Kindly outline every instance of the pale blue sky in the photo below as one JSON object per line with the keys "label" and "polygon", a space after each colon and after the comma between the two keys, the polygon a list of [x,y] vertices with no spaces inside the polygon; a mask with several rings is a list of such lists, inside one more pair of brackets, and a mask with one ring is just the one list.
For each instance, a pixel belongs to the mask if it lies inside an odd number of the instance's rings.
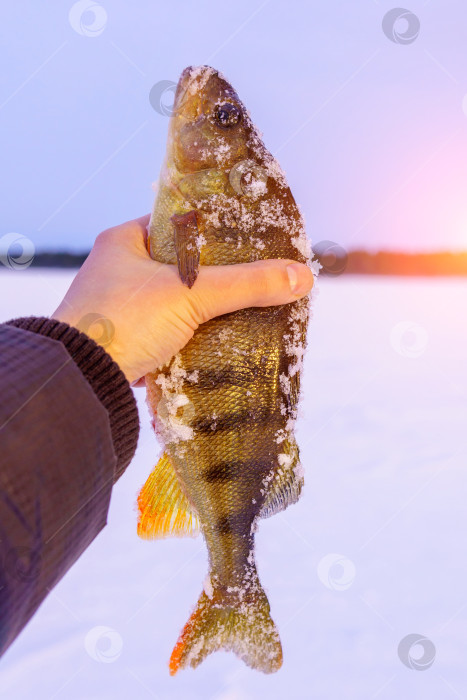
{"label": "pale blue sky", "polygon": [[[408,7],[420,20],[420,34],[407,46],[390,41],[382,31],[382,17],[395,5],[385,0],[321,1],[237,0],[233,3],[179,0],[171,2],[104,0],[103,31],[94,37],[80,34],[71,26],[68,14],[74,2],[18,0],[3,4],[0,41],[2,70],[0,74],[1,184],[2,199],[0,235],[13,231],[29,236],[38,248],[87,249],[101,229],[149,211],[152,201],[151,181],[156,180],[165,148],[167,118],[153,111],[148,99],[150,89],[158,80],[176,80],[185,65],[209,63],[226,74],[251,112],[271,151],[276,152],[305,216],[312,240],[332,239],[347,247],[424,249],[446,247],[467,248],[467,119],[462,106],[467,90],[467,4],[461,0],[410,0]],[[78,27],[86,28],[93,16],[89,10]],[[405,31],[404,19],[395,28]]]}

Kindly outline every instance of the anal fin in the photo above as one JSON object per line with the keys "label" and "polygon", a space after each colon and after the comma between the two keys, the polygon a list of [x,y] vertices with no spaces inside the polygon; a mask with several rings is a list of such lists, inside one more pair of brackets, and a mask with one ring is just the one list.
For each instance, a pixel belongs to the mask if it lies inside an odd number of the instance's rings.
{"label": "anal fin", "polygon": [[171,221],[174,227],[174,240],[178,266],[179,276],[184,284],[191,288],[198,277],[199,268],[200,252],[197,240],[199,233],[196,212],[193,210],[183,214],[175,214],[171,217]]}
{"label": "anal fin", "polygon": [[295,442],[290,442],[284,439],[283,444],[283,451],[279,456],[280,462],[273,479],[270,484],[266,498],[261,510],[259,516],[265,518],[269,517],[285,509],[299,500],[304,483],[303,469],[300,463],[298,448]]}
{"label": "anal fin", "polygon": [[139,493],[138,500],[139,518],[137,528],[138,535],[145,539],[156,539],[173,536],[196,536],[199,532],[199,518],[182,491],[176,473],[168,456],[165,452],[161,457]]}

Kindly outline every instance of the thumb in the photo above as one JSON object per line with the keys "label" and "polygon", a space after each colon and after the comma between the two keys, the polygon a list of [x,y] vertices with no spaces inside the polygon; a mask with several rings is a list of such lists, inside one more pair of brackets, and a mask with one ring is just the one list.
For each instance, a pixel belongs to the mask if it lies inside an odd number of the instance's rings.
{"label": "thumb", "polygon": [[313,285],[313,274],[306,265],[290,260],[271,259],[234,265],[214,266],[201,266],[193,291],[195,290],[203,312],[204,320],[244,308],[253,307],[262,307],[285,304],[295,301],[309,292]]}

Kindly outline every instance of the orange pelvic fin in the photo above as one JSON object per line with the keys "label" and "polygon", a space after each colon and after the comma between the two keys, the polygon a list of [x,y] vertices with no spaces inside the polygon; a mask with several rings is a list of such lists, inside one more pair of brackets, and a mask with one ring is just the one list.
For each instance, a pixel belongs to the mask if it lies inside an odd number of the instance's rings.
{"label": "orange pelvic fin", "polygon": [[258,581],[254,596],[249,598],[238,593],[222,595],[220,591],[211,591],[212,597],[203,592],[198,601],[197,607],[186,624],[172,653],[169,664],[170,675],[174,675],[181,668],[189,666],[195,668],[211,653],[222,649],[232,651],[250,667],[265,673],[276,672],[282,666],[282,649],[278,632],[270,614],[270,607],[266,596]]}
{"label": "orange pelvic fin", "polygon": [[156,539],[174,536],[196,536],[199,532],[199,521],[196,513],[181,489],[180,484],[169,457],[164,453],[150,475],[139,494],[138,501],[139,518],[137,528],[138,535],[145,539]]}

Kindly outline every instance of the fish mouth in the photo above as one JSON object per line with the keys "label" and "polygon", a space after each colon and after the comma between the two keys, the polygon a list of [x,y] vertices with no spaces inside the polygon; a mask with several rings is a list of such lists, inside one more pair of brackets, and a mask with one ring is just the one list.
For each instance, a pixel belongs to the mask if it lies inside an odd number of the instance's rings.
{"label": "fish mouth", "polygon": [[193,101],[198,101],[201,94],[211,77],[219,75],[219,72],[210,66],[206,65],[196,67],[189,66],[183,70],[179,79],[176,90],[174,104],[174,113],[180,115],[193,104]]}

